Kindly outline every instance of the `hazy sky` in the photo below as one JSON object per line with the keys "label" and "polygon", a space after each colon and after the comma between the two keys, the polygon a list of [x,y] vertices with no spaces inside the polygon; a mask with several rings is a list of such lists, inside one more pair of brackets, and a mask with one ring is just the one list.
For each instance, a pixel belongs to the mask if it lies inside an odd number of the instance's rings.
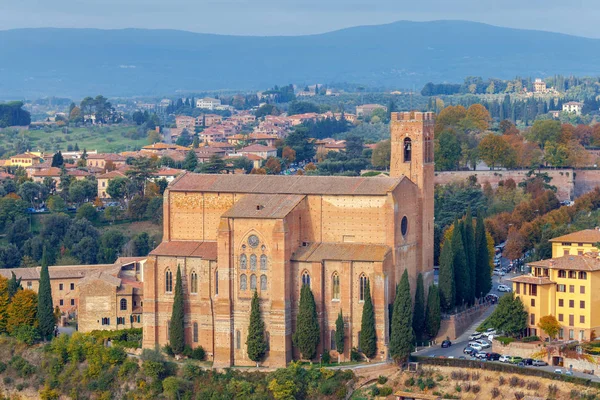
{"label": "hazy sky", "polygon": [[27,27],[166,28],[211,33],[251,35],[293,35],[325,32],[351,26],[387,23],[399,20],[414,20],[459,19],[483,22],[501,26],[546,30],[591,37],[600,37],[597,22],[600,18],[600,1],[596,0],[360,0],[0,0],[0,29],[22,28]]}

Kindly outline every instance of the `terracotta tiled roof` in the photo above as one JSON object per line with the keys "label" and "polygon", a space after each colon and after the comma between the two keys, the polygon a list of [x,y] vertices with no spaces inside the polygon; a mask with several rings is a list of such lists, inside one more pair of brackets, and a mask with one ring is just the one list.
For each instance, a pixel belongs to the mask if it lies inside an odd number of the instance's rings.
{"label": "terracotta tiled roof", "polygon": [[549,284],[553,284],[556,282],[551,281],[549,278],[545,277],[537,277],[525,275],[521,275],[511,279],[512,282],[526,283],[531,284],[544,285]]}
{"label": "terracotta tiled roof", "polygon": [[103,281],[107,283],[116,287],[121,286],[121,279],[113,275],[112,271],[107,272],[107,271],[98,270],[86,275],[85,278],[81,280],[78,284],[78,286],[82,286],[95,283],[93,282],[99,280]]}
{"label": "terracotta tiled roof", "polygon": [[15,176],[9,173],[4,172],[0,172],[0,180],[8,179],[12,179],[16,177]]}
{"label": "terracotta tiled roof", "polygon": [[600,270],[600,260],[597,256],[597,254],[592,254],[588,253],[583,255],[570,255],[528,263],[529,266],[535,267],[570,270],[585,271],[595,271]]}
{"label": "terracotta tiled roof", "polygon": [[36,159],[40,159],[41,157],[31,153],[21,153],[23,154],[18,154],[10,157],[11,159],[14,158],[25,158]]}
{"label": "terracotta tiled roof", "polygon": [[242,175],[228,174],[224,175],[186,173],[179,176],[170,186],[170,191],[187,191],[233,193],[284,194],[313,194],[336,195],[386,195],[397,187],[404,177],[396,178],[343,177],[311,176],[253,175]]}
{"label": "terracotta tiled roof", "polygon": [[[93,265],[82,265],[60,266],[49,266],[49,274],[51,279],[83,278],[87,274],[94,271],[99,270],[109,269],[114,267],[114,264],[97,264]],[[14,272],[17,278],[21,278],[24,280],[39,280],[40,276],[41,267],[34,267],[30,268],[0,269],[0,275],[10,279],[11,275],[11,272]]]}
{"label": "terracotta tiled roof", "polygon": [[158,176],[176,176],[184,172],[184,170],[180,169],[171,168],[167,167],[164,167],[160,169],[153,173],[153,175]]}
{"label": "terracotta tiled roof", "polygon": [[213,260],[217,260],[217,242],[185,241],[171,241],[169,242],[163,242],[149,254],[151,255],[162,256],[200,257],[204,259]]}
{"label": "terracotta tiled roof", "polygon": [[235,218],[278,219],[283,218],[292,211],[305,196],[303,195],[289,195],[267,194],[250,194],[245,196],[238,201],[227,211],[221,217]]}
{"label": "terracotta tiled roof", "polygon": [[551,239],[550,242],[564,242],[587,243],[595,243],[600,242],[600,230],[594,229],[586,229]]}
{"label": "terracotta tiled roof", "polygon": [[97,179],[112,179],[118,177],[125,177],[125,174],[119,171],[114,170],[116,171],[111,171],[104,174],[98,176]]}
{"label": "terracotta tiled roof", "polygon": [[89,154],[86,159],[96,159],[110,161],[119,161],[123,162],[126,161],[126,157],[123,156],[118,154],[110,153],[102,153],[98,154]]}
{"label": "terracotta tiled roof", "polygon": [[259,152],[276,151],[277,149],[273,147],[266,146],[259,144],[254,144],[243,148],[238,151],[241,152]]}
{"label": "terracotta tiled roof", "polygon": [[35,177],[57,177],[61,175],[61,169],[57,167],[51,167],[44,170],[37,171],[32,174]]}
{"label": "terracotta tiled roof", "polygon": [[67,170],[67,175],[72,176],[89,176],[90,174],[89,172],[82,170],[77,169],[73,169],[68,171]]}
{"label": "terracotta tiled roof", "polygon": [[142,149],[147,150],[168,150],[166,149],[173,150],[189,150],[189,148],[182,146],[174,144],[168,144],[164,143],[160,142],[162,143],[155,143],[151,145],[144,146]]}
{"label": "terracotta tiled roof", "polygon": [[147,259],[147,256],[141,256],[139,257],[119,257],[115,263],[116,264],[125,265],[123,264],[128,264],[134,262],[142,261]]}
{"label": "terracotta tiled roof", "polygon": [[391,251],[389,247],[385,245],[350,243],[313,243],[306,246],[299,247],[292,256],[292,260],[311,262],[319,262],[325,260],[358,261],[369,261],[380,262],[384,260],[387,254]]}

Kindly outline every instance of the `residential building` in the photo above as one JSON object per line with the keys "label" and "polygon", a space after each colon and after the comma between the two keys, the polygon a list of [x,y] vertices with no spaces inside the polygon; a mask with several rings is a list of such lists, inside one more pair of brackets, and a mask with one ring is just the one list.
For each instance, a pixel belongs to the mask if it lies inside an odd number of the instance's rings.
{"label": "residential building", "polygon": [[126,175],[119,171],[115,170],[97,176],[96,178],[98,186],[98,197],[101,199],[110,199],[111,197],[107,192],[108,185],[110,180],[119,177],[126,177]]}
{"label": "residential building", "polygon": [[545,93],[547,92],[547,88],[546,84],[542,79],[538,78],[536,78],[533,84],[535,93]]}
{"label": "residential building", "polygon": [[274,147],[266,146],[259,144],[254,144],[244,147],[237,152],[243,155],[248,155],[252,154],[260,157],[265,160],[270,157],[277,157],[277,149]]}
{"label": "residential building", "polygon": [[197,99],[196,102],[196,108],[204,109],[213,110],[221,106],[221,100],[207,97],[208,98]]}
{"label": "residential building", "polygon": [[577,102],[574,101],[570,102],[564,103],[562,108],[563,112],[573,113],[577,115],[581,115],[583,106],[584,104],[581,102]]}
{"label": "residential building", "polygon": [[389,356],[389,306],[393,303],[397,286],[404,271],[408,273],[413,297],[418,274],[423,274],[426,289],[433,281],[433,137],[434,113],[393,113],[391,118],[392,154],[390,178],[215,174],[211,175],[184,173],[174,180],[164,193],[164,241],[152,251],[144,267],[144,322],[143,347],[150,348],[167,345],[177,272],[180,268],[185,301],[185,341],[192,347],[203,346],[214,367],[253,366],[246,349],[251,299],[255,291],[259,294],[268,349],[262,365],[270,367],[283,367],[299,354],[292,344],[301,287],[309,286],[314,296],[321,333],[317,355],[327,349],[335,352],[335,321],[340,311],[344,312],[346,327],[345,357],[349,356],[351,348],[359,347],[360,320],[368,281],[372,290],[377,336],[377,360],[387,360]]}
{"label": "residential building", "polygon": [[600,308],[594,308],[600,300],[600,260],[596,243],[600,242],[600,231],[590,229],[569,234],[552,239],[552,258],[529,263],[531,274],[517,277],[512,279],[514,294],[521,298],[527,312],[528,335],[547,336],[537,325],[542,317],[549,315],[554,316],[561,326],[557,339],[574,340],[590,340],[591,336],[600,331]]}
{"label": "residential building", "polygon": [[369,117],[373,114],[374,111],[378,109],[382,109],[387,112],[387,107],[382,105],[376,104],[365,104],[356,107],[356,115],[358,118],[362,118]]}
{"label": "residential building", "polygon": [[30,152],[27,152],[10,157],[10,166],[22,167],[24,168],[41,163],[43,161],[40,155],[35,154]]}
{"label": "residential building", "polygon": [[122,167],[126,165],[126,157],[122,156],[118,154],[110,153],[103,153],[99,154],[91,154],[87,156],[86,162],[88,167],[93,167],[98,168],[102,170],[109,170],[118,168]]}
{"label": "residential building", "polygon": [[196,125],[196,118],[189,116],[181,115],[179,115],[175,117],[176,128],[181,129],[187,129],[188,131],[192,133],[194,132],[194,128]]}

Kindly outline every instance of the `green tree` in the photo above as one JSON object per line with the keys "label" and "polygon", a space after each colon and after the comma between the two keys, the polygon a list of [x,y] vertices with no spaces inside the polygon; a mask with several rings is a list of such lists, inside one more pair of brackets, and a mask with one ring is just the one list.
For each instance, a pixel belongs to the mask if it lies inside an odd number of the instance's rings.
{"label": "green tree", "polygon": [[336,320],[336,329],[335,336],[336,350],[338,353],[338,364],[340,361],[340,357],[344,354],[345,346],[345,333],[344,322],[343,317],[341,309]]}
{"label": "green tree", "polygon": [[440,298],[438,289],[436,285],[431,285],[429,289],[427,301],[427,306],[425,316],[425,326],[427,334],[430,338],[435,338],[440,328],[441,323],[441,319]]}
{"label": "green tree", "polygon": [[527,313],[520,298],[511,293],[512,294],[506,294],[500,298],[498,304],[492,313],[484,323],[484,327],[490,327],[499,331],[503,331],[506,335],[514,337],[522,333],[527,328]]}
{"label": "green tree", "polygon": [[372,155],[371,160],[372,165],[376,168],[389,169],[390,165],[391,155],[391,140],[386,140],[378,143],[373,151]]}
{"label": "green tree", "polygon": [[12,270],[11,273],[11,277],[8,281],[7,287],[9,299],[12,299],[13,297],[17,292],[18,291],[23,289],[21,285],[21,278],[17,279],[15,274]]}
{"label": "green tree", "polygon": [[503,166],[509,168],[514,166],[516,162],[516,155],[514,150],[506,140],[501,136],[490,133],[482,139],[478,146],[478,153],[480,158],[493,170],[495,166]]}
{"label": "green tree", "polygon": [[37,313],[38,325],[41,337],[45,340],[51,338],[54,332],[56,320],[55,322],[49,273],[48,268],[48,258],[46,248],[44,248],[41,263],[40,279],[39,284],[38,294]]}
{"label": "green tree", "polygon": [[474,304],[475,298],[480,294],[476,292],[476,244],[474,235],[472,214],[470,206],[467,210],[464,226],[464,239],[465,253],[467,260],[467,266],[469,281],[469,289],[468,304]]}
{"label": "green tree", "polygon": [[361,350],[367,358],[371,358],[375,356],[377,348],[376,332],[375,327],[375,317],[373,305],[371,297],[370,284],[369,280],[367,280],[364,296],[363,311],[362,311],[360,343],[359,344]]}
{"label": "green tree", "polygon": [[422,340],[424,336],[425,332],[425,301],[424,286],[423,277],[420,272],[417,278],[417,282],[413,315],[413,330],[417,339],[418,340]]}
{"label": "green tree", "polygon": [[313,294],[309,285],[303,285],[301,290],[298,314],[297,313],[296,330],[293,336],[293,340],[294,344],[298,349],[304,359],[311,360],[316,356],[316,352],[320,339],[320,329],[317,317],[316,307]]}
{"label": "green tree", "polygon": [[48,199],[46,203],[48,207],[51,212],[64,212],[67,206],[66,201],[65,203],[64,199],[57,195],[53,195],[48,197]]}
{"label": "green tree", "polygon": [[455,287],[455,305],[460,306],[467,302],[469,293],[470,285],[468,273],[466,256],[462,237],[463,225],[460,221],[455,221],[453,234],[452,237],[453,263]]}
{"label": "green tree", "polygon": [[6,333],[6,325],[8,314],[7,314],[10,301],[9,292],[8,288],[9,282],[7,278],[0,276],[0,333]]}
{"label": "green tree", "polygon": [[390,354],[397,363],[402,363],[407,360],[414,348],[414,334],[412,324],[413,311],[407,270],[405,270],[402,276],[400,283],[397,288],[393,309],[390,343]]}
{"label": "green tree", "polygon": [[51,166],[54,167],[62,167],[64,163],[64,160],[61,151],[59,151],[53,155],[52,160]]}
{"label": "green tree", "polygon": [[484,297],[491,289],[492,285],[491,272],[489,260],[488,244],[487,242],[486,231],[483,217],[481,211],[477,217],[475,240],[476,254],[475,258],[476,260],[476,275],[475,284],[476,282],[475,292],[476,296]]}
{"label": "green tree", "polygon": [[304,126],[300,125],[295,128],[285,139],[285,145],[293,149],[296,153],[296,160],[298,161],[311,160],[315,155],[316,151],[314,146],[308,134],[308,128]]}
{"label": "green tree", "polygon": [[95,207],[90,203],[85,203],[78,208],[76,214],[76,218],[81,219],[85,219],[91,222],[93,222],[97,220],[98,216],[98,214]]}
{"label": "green tree", "polygon": [[447,240],[444,241],[440,257],[439,268],[439,291],[441,307],[443,311],[448,312],[454,307],[455,301],[454,258],[451,240]]}
{"label": "green tree", "polygon": [[528,139],[536,142],[543,150],[547,143],[556,143],[559,139],[561,135],[562,131],[561,125],[560,121],[556,120],[536,120],[533,124],[529,132]]}
{"label": "green tree", "polygon": [[127,189],[129,185],[130,181],[127,177],[116,177],[109,180],[107,187],[106,192],[112,199],[119,200],[124,199],[127,195]]}
{"label": "green tree", "polygon": [[457,170],[459,166],[459,163],[462,157],[462,153],[461,146],[456,134],[453,130],[444,130],[439,134],[437,139],[435,142],[435,168],[442,171]]}
{"label": "green tree", "polygon": [[184,325],[184,303],[182,281],[181,270],[179,264],[178,266],[176,276],[176,280],[173,305],[169,333],[169,342],[174,353],[180,355],[183,351],[185,346]]}
{"label": "green tree", "polygon": [[252,361],[256,362],[257,368],[259,363],[264,357],[266,350],[264,323],[261,316],[259,298],[256,290],[255,289],[251,304],[250,319],[246,343],[248,356]]}
{"label": "green tree", "polygon": [[185,159],[183,163],[183,168],[189,171],[193,171],[197,168],[198,164],[198,159],[196,154],[194,150],[193,149],[187,152]]}

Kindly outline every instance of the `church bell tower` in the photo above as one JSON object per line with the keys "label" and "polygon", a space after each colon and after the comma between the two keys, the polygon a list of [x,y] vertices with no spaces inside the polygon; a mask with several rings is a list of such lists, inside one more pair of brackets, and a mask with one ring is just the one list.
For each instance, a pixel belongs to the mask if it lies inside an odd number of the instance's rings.
{"label": "church bell tower", "polygon": [[425,273],[433,270],[434,181],[434,134],[435,114],[431,112],[397,112],[391,114],[390,128],[391,132],[391,154],[390,177],[399,177],[404,176],[410,179],[419,188],[419,215],[421,216],[419,245],[422,253],[420,270]]}

